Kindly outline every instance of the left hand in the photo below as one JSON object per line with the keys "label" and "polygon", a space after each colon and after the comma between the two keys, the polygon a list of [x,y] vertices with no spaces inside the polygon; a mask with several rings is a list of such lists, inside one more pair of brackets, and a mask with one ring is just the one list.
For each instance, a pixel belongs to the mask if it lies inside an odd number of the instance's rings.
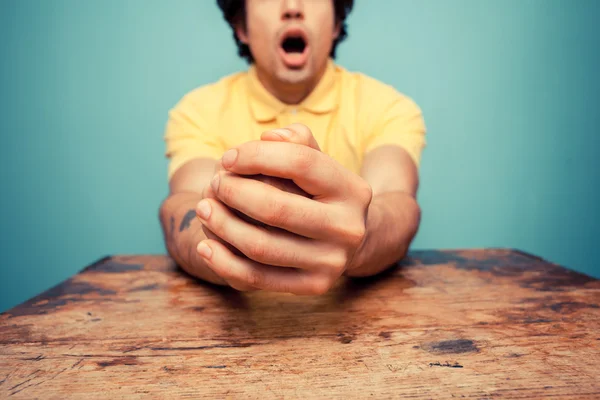
{"label": "left hand", "polygon": [[[211,185],[213,193],[199,203],[198,215],[207,229],[217,237],[240,251],[245,257],[235,253],[219,240],[208,239],[199,244],[198,250],[213,271],[228,281],[244,287],[299,294],[321,294],[327,292],[341,275],[350,267],[365,238],[367,213],[372,196],[372,189],[365,180],[348,170],[320,151],[309,129],[303,125],[295,124],[287,128],[290,136],[279,141],[272,132],[263,134],[262,140],[245,143],[225,153],[221,161],[223,170],[216,173]],[[291,180],[309,196],[307,197],[285,191],[260,181],[248,179],[240,175],[252,176],[258,174]],[[236,216],[230,209],[234,209],[265,225],[259,226],[245,221]],[[201,203],[208,204],[211,213],[204,216],[199,212]]]}

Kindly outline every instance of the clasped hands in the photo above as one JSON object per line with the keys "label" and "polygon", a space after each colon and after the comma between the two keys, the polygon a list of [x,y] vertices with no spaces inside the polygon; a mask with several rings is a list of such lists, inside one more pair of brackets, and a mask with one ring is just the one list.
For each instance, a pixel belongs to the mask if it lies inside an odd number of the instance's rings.
{"label": "clasped hands", "polygon": [[242,291],[259,290],[286,292],[303,295],[314,295],[326,293],[342,275],[353,267],[353,262],[366,238],[367,213],[372,197],[371,187],[364,179],[348,170],[321,151],[310,130],[305,125],[293,124],[288,127],[262,133],[261,140],[248,142],[226,152],[217,164],[213,179],[203,192],[203,198],[196,207],[196,214],[202,222],[207,239],[198,244],[197,249],[209,268],[234,288]]}

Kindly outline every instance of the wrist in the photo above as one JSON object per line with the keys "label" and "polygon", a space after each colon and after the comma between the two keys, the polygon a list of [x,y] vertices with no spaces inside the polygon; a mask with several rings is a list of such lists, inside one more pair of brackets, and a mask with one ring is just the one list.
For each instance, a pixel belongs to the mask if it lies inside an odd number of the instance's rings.
{"label": "wrist", "polygon": [[368,208],[365,224],[365,234],[362,242],[356,251],[346,271],[345,275],[350,276],[362,276],[361,271],[369,258],[368,254],[372,243],[377,234],[378,221],[380,220],[382,211],[380,203],[374,197]]}
{"label": "wrist", "polygon": [[226,285],[225,281],[211,270],[203,259],[197,253],[196,249],[198,244],[206,238],[201,223],[196,216],[196,205],[202,198],[201,194],[194,192],[180,192],[169,196],[162,204],[160,210],[160,215],[167,251],[169,255],[182,270],[195,277],[213,284]]}

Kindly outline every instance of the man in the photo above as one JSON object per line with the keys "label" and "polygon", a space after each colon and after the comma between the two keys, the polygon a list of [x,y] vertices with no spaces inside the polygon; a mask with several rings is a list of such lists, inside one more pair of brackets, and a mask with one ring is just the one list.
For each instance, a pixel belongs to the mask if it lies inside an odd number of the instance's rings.
{"label": "man", "polygon": [[248,71],[228,76],[213,84],[196,89],[187,95],[171,110],[165,136],[169,166],[170,195],[161,206],[160,215],[168,251],[177,263],[190,274],[212,283],[228,285],[239,290],[264,290],[306,294],[323,294],[343,275],[356,277],[378,274],[405,255],[419,225],[420,210],[416,200],[420,155],[425,143],[425,128],[420,110],[411,100],[384,84],[358,73],[351,73],[333,63],[336,47],[346,36],[345,18],[352,8],[353,0],[217,0],[218,4],[233,30],[239,53],[251,63]]}

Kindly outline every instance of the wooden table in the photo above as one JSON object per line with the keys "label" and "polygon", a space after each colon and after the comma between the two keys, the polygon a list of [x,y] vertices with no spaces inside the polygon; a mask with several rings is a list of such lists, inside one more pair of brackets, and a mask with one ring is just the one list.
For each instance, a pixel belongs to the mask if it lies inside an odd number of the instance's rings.
{"label": "wooden table", "polygon": [[260,292],[246,294],[197,282],[180,271],[169,258],[162,256],[124,256],[103,258],[67,281],[0,315],[0,398],[141,398],[152,397],[270,398],[600,398],[600,281],[520,252],[508,250],[415,251],[400,266],[379,277],[366,280],[344,280],[328,294],[317,298]]}

